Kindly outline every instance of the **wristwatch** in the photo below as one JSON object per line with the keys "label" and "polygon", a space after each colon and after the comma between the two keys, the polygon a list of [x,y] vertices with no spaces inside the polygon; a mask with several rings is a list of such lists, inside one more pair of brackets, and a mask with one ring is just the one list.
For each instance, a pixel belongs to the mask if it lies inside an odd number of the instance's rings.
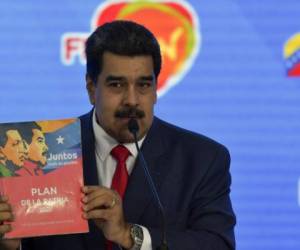
{"label": "wristwatch", "polygon": [[133,247],[129,250],[140,250],[143,242],[144,236],[143,237],[143,232],[142,228],[139,225],[133,224],[132,223],[130,231],[131,237],[134,243]]}

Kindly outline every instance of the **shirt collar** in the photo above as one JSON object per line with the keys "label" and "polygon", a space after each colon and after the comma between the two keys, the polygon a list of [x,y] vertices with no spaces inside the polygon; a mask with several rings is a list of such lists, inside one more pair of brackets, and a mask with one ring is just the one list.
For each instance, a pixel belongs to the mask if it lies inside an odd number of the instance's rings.
{"label": "shirt collar", "polygon": [[[95,138],[95,145],[97,153],[100,157],[103,162],[106,158],[107,158],[110,153],[112,149],[120,143],[104,131],[104,130],[97,122],[95,109],[94,108],[93,114],[92,121]],[[133,157],[136,158],[138,154],[137,150],[135,146],[135,143],[125,143],[121,145],[123,145],[128,149]],[[140,148],[142,144],[146,136],[146,134],[143,138],[138,141],[138,144]]]}

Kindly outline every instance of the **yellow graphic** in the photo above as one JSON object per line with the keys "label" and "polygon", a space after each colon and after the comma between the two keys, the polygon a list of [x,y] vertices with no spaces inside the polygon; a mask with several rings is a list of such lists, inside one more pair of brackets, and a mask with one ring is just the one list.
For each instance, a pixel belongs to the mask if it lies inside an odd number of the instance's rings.
{"label": "yellow graphic", "polygon": [[300,50],[300,33],[297,33],[297,34],[291,37],[286,43],[284,49],[284,57],[287,58],[291,57],[296,51]]}
{"label": "yellow graphic", "polygon": [[177,59],[178,55],[177,51],[178,45],[177,45],[180,38],[183,34],[183,30],[181,27],[177,28],[171,33],[171,34],[169,42],[162,38],[158,38],[158,41],[161,47],[162,54],[163,54],[171,60],[174,61]]}

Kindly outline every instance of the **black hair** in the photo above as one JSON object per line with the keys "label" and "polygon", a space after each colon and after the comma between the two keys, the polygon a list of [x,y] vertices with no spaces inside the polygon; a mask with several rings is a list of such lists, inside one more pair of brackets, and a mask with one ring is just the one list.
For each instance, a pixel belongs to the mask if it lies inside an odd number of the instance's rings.
{"label": "black hair", "polygon": [[8,123],[6,124],[1,124],[0,127],[0,146],[3,147],[6,145],[8,137],[7,136],[7,131],[12,130],[17,130],[16,126],[14,124]]}
{"label": "black hair", "polygon": [[31,144],[33,135],[33,129],[42,130],[40,126],[35,122],[26,122],[24,123],[20,123],[18,127],[18,130],[21,136],[26,142],[27,144]]}
{"label": "black hair", "polygon": [[154,68],[154,72],[156,79],[157,79],[161,69],[161,55],[159,43],[153,34],[148,29],[141,25],[131,21],[118,20],[112,22],[106,23],[98,27],[89,37],[86,42],[86,48],[85,50],[87,62],[87,74],[96,84],[98,75],[101,73],[102,67],[102,60],[104,52],[108,51],[115,54],[128,56],[147,55],[152,56]]}

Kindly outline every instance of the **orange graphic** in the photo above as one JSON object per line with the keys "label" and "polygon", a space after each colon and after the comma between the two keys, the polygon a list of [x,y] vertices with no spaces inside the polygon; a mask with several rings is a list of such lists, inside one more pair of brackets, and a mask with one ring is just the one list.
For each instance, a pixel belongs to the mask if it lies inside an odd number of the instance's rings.
{"label": "orange graphic", "polygon": [[55,122],[50,120],[39,121],[37,122],[41,127],[44,133],[48,133],[53,132],[66,126],[76,121],[76,119],[65,119],[63,120],[55,120]]}
{"label": "orange graphic", "polygon": [[[198,23],[198,19],[192,8],[184,1],[145,1],[141,0],[135,1],[107,1],[99,6],[94,15],[92,21],[91,30],[105,23],[115,20],[129,20],[134,21],[143,25],[152,31],[157,38],[160,44],[162,52],[162,69],[158,81],[158,96],[164,94],[169,88],[178,83],[191,66],[199,50],[200,39]],[[77,55],[81,62],[85,60],[82,57],[84,49],[83,41],[85,41],[83,33],[65,33],[62,39],[62,61],[67,65],[73,64]]]}

